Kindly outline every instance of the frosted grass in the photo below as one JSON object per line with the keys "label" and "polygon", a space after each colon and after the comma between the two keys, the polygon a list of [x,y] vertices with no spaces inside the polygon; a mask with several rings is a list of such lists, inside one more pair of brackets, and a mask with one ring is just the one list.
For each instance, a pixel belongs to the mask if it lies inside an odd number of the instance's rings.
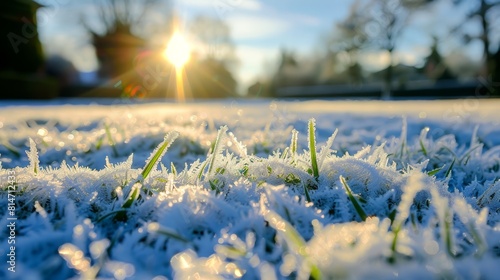
{"label": "frosted grass", "polygon": [[[269,116],[251,117],[255,112],[235,107],[217,115],[208,105],[195,112],[179,110],[143,112],[141,106],[127,108],[126,119],[108,108],[93,107],[95,119],[65,118],[63,107],[60,116],[39,108],[36,118],[29,114],[29,109],[17,109],[27,117],[7,119],[8,113],[0,113],[0,140],[1,162],[0,226],[5,229],[7,224],[7,179],[10,171],[15,171],[17,183],[17,272],[0,271],[1,279],[58,279],[79,278],[152,279],[156,277],[183,279],[200,276],[204,279],[294,279],[368,278],[372,279],[403,278],[496,278],[500,259],[500,128],[498,123],[469,119],[451,122],[437,118],[347,115],[326,113],[305,113],[297,109],[286,112],[271,103]],[[2,241],[0,249],[2,255],[7,254],[8,244]],[[100,118],[99,110],[111,117]],[[1,230],[2,240],[8,232]]]}

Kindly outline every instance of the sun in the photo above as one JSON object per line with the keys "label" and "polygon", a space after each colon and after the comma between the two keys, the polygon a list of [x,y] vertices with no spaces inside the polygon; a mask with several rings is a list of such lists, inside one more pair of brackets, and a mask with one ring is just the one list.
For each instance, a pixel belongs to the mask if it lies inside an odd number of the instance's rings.
{"label": "sun", "polygon": [[187,62],[189,61],[190,57],[190,45],[181,33],[175,32],[173,35],[164,52],[164,56],[178,69],[182,69]]}
{"label": "sun", "polygon": [[184,90],[184,82],[185,80],[184,67],[189,60],[190,59],[191,47],[186,39],[179,31],[175,31],[168,44],[164,52],[164,56],[175,68],[175,80],[176,88],[175,99],[180,102],[186,101],[187,97]]}

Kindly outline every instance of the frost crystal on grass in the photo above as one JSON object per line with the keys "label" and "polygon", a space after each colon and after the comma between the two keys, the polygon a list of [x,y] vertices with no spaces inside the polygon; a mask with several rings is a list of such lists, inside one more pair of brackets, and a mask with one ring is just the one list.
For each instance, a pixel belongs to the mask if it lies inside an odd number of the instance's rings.
{"label": "frost crystal on grass", "polygon": [[[15,175],[16,255],[16,276],[20,279],[188,279],[290,279],[433,278],[496,279],[500,260],[500,128],[498,124],[469,120],[458,123],[446,123],[440,119],[400,118],[340,114],[302,111],[309,103],[301,103],[296,113],[275,119],[258,110],[245,112],[245,119],[202,104],[200,114],[193,115],[192,110],[164,110],[163,105],[140,105],[126,109],[112,107],[70,108],[64,119],[50,110],[39,110],[37,114],[17,114],[1,111],[0,148],[0,210],[0,240],[9,239],[9,183]],[[129,118],[104,118],[111,110],[128,110]],[[6,255],[10,250],[10,243],[1,242],[0,253]],[[9,279],[8,270],[0,270],[0,279]]]}
{"label": "frost crystal on grass", "polygon": [[141,174],[143,180],[144,179],[149,175],[149,174],[157,165],[158,161],[162,158],[170,146],[179,135],[179,133],[175,131],[173,132],[169,132],[165,137],[162,143],[155,148],[157,149],[154,150],[146,161],[146,164]]}
{"label": "frost crystal on grass", "polygon": [[29,152],[27,151],[26,153],[29,159],[30,164],[29,166],[31,171],[35,174],[37,174],[39,171],[39,163],[40,163],[38,155],[38,151],[36,147],[36,143],[32,140],[34,139],[29,138],[29,144],[30,148]]}

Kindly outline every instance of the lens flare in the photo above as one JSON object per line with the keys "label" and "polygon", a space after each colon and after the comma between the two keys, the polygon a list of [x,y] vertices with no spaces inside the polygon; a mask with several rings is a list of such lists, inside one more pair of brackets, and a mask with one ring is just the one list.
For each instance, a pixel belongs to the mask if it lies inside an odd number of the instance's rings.
{"label": "lens flare", "polygon": [[168,44],[164,52],[164,56],[175,68],[176,100],[181,102],[185,102],[187,98],[184,89],[184,68],[185,64],[189,61],[190,57],[191,48],[188,42],[185,38],[179,31],[175,31]]}
{"label": "lens flare", "polygon": [[177,69],[181,69],[189,61],[190,55],[190,48],[189,44],[181,33],[175,32],[172,37],[165,50],[164,55]]}

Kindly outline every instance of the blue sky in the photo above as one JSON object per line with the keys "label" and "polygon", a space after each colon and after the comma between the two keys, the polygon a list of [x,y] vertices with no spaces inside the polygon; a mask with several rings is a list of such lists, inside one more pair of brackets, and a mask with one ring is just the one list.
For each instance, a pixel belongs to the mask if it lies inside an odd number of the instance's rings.
{"label": "blue sky", "polygon": [[313,3],[297,0],[278,1],[234,0],[229,1],[215,0],[206,1],[194,0],[183,1],[177,0],[174,5],[181,15],[186,20],[200,14],[204,14],[224,20],[231,29],[232,38],[236,46],[236,51],[240,62],[237,74],[241,83],[245,86],[253,81],[258,74],[266,71],[264,67],[266,61],[272,63],[279,55],[280,47],[294,50],[298,53],[307,53],[317,46],[321,35],[331,30],[334,21],[338,21],[347,14],[351,1],[317,1]]}
{"label": "blue sky", "polygon": [[[323,36],[332,30],[334,23],[346,18],[353,0],[319,0],[307,2],[302,0],[270,0],[266,1],[250,0],[174,0],[173,7],[183,22],[188,22],[193,18],[201,14],[222,19],[230,26],[232,39],[236,46],[236,55],[240,62],[235,74],[239,81],[242,89],[254,81],[261,73],[270,71],[268,68],[275,63],[282,47],[293,50],[299,55],[311,54],[317,49]],[[94,1],[62,0],[40,0],[41,3],[51,4],[52,8],[40,12],[40,35],[47,53],[52,54],[57,53],[71,60],[80,71],[94,71],[97,67],[93,49],[90,45],[86,32],[79,24],[79,13],[92,14]],[[407,64],[418,64],[428,52],[430,37],[426,30],[430,30],[437,35],[446,36],[448,26],[456,25],[463,19],[462,12],[455,10],[450,16],[451,0],[441,0],[435,8],[415,14],[411,25],[404,34],[398,49],[397,60]],[[169,40],[158,28],[168,8],[167,4],[150,15],[151,28],[145,28],[143,32],[157,34],[153,38],[160,42]],[[364,66],[369,69],[379,69],[386,66],[388,58],[378,51],[372,51],[363,57]],[[464,46],[450,38],[444,41],[442,47],[444,53]],[[472,45],[469,49],[469,55],[474,58],[478,46]]]}

